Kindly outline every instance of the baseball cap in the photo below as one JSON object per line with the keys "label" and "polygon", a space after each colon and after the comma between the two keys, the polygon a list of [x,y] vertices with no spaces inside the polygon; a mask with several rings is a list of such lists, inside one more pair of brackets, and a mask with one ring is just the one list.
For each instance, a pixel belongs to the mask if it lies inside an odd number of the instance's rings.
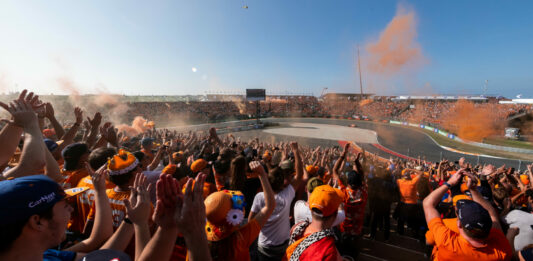
{"label": "baseball cap", "polygon": [[306,187],[308,192],[311,193],[313,192],[316,187],[324,185],[324,182],[318,177],[314,177],[310,179],[309,179]]}
{"label": "baseball cap", "polygon": [[460,194],[453,196],[452,200],[454,208],[456,206],[457,202],[457,201],[462,200],[471,200],[473,199],[469,196],[464,194]]}
{"label": "baseball cap", "polygon": [[46,210],[53,207],[56,203],[67,197],[74,196],[87,190],[87,187],[79,187],[67,190],[63,190],[60,185],[45,175],[35,175],[17,178],[0,182],[0,223],[7,224],[26,219],[33,215],[41,213]]}
{"label": "baseball cap", "polygon": [[150,138],[143,138],[141,141],[141,145],[143,146],[147,146],[153,143],[154,141],[154,139]]}
{"label": "baseball cap", "polygon": [[208,162],[203,159],[198,159],[192,163],[190,169],[194,172],[198,172],[207,167],[208,163]]}
{"label": "baseball cap", "polygon": [[492,221],[490,215],[487,210],[478,203],[471,200],[463,200],[465,199],[456,201],[456,206],[459,220],[464,230],[468,231],[472,237],[477,238],[485,238],[489,235],[492,225]]}
{"label": "baseball cap", "polygon": [[336,212],[339,206],[342,202],[344,197],[343,193],[339,190],[332,187],[328,185],[323,185],[315,188],[310,196],[308,201],[310,209],[317,214],[316,210],[320,211],[322,216],[326,217],[330,216]]}
{"label": "baseball cap", "polygon": [[282,161],[279,165],[279,167],[283,170],[293,170],[294,168],[294,163],[290,160],[286,160]]}
{"label": "baseball cap", "polygon": [[44,142],[48,150],[51,152],[57,148],[58,146],[58,144],[54,141],[50,139],[44,139]]}
{"label": "baseball cap", "polygon": [[117,250],[109,249],[101,249],[99,250],[93,251],[87,254],[82,260],[85,261],[131,261],[131,259],[128,255],[123,252]]}

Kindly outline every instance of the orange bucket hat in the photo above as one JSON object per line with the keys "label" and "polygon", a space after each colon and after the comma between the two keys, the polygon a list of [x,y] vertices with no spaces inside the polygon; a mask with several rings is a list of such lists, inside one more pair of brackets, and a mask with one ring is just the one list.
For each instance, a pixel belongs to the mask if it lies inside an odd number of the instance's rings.
{"label": "orange bucket hat", "polygon": [[125,174],[133,170],[138,166],[139,162],[135,156],[129,152],[126,151],[122,149],[120,150],[119,150],[118,154],[113,156],[112,158],[108,160],[108,165],[107,169],[109,170],[109,175],[120,175]]}
{"label": "orange bucket hat", "polygon": [[208,241],[219,241],[229,236],[233,232],[239,228],[239,226],[244,219],[245,204],[244,199],[244,195],[239,191],[222,190],[211,194],[204,201],[206,209],[206,217],[207,219],[205,228]]}

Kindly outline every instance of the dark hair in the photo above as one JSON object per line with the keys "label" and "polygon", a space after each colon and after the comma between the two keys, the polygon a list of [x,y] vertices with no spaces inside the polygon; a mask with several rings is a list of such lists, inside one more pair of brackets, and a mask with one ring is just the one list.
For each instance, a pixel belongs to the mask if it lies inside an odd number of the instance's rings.
{"label": "dark hair", "polygon": [[140,162],[134,169],[127,173],[118,175],[109,175],[109,180],[114,184],[118,186],[121,186],[127,184],[133,177],[134,179],[134,173],[139,169],[140,165]]}
{"label": "dark hair", "polygon": [[213,167],[217,174],[224,174],[230,170],[230,161],[225,159],[220,159],[216,161],[215,160]]}
{"label": "dark hair", "polygon": [[418,181],[416,184],[416,189],[418,193],[420,200],[422,200],[431,193],[429,186],[429,180],[427,177],[423,176],[418,180]]}
{"label": "dark hair", "polygon": [[[15,241],[21,234],[24,227],[30,219],[28,217],[27,219],[19,220],[14,223],[10,223],[8,224],[4,223],[0,223],[0,231],[2,231],[2,236],[0,236],[0,253],[4,253],[10,249]],[[53,206],[36,215],[43,219],[50,220],[53,218]]]}
{"label": "dark hair", "polygon": [[235,259],[235,251],[233,246],[233,242],[238,238],[235,238],[238,232],[237,230],[227,237],[219,241],[208,241],[208,244],[211,256],[213,260],[231,260]]}
{"label": "dark hair", "polygon": [[101,148],[95,149],[95,150],[91,152],[88,158],[88,162],[92,169],[96,170],[100,168],[102,166],[107,163],[108,158],[110,158],[114,156],[117,152],[115,148],[107,148],[103,147]]}
{"label": "dark hair", "polygon": [[144,159],[145,155],[142,151],[136,151],[132,153],[137,159],[138,161],[142,161]]}
{"label": "dark hair", "polygon": [[242,156],[238,156],[231,161],[230,182],[230,189],[232,190],[236,190],[243,191],[244,189],[245,184],[246,180],[246,161],[244,157]]}
{"label": "dark hair", "polygon": [[270,183],[273,190],[276,193],[280,192],[283,188],[285,180],[285,176],[284,172],[281,168],[277,167],[272,169],[271,169],[268,174],[269,183]]}

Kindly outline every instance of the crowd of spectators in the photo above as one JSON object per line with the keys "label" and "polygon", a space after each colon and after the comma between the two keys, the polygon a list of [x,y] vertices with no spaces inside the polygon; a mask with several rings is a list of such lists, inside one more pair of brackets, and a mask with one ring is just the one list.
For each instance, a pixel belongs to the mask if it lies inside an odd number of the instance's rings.
{"label": "crowd of spectators", "polygon": [[[111,122],[103,122],[103,115],[98,112],[84,120],[84,113],[79,107],[72,110],[74,124],[65,129],[57,118],[51,104],[40,101],[38,96],[24,91],[13,102],[0,104],[12,117],[4,120],[0,138],[3,145],[0,151],[0,260],[297,260],[352,260],[358,257],[362,236],[374,241],[378,233],[389,239],[391,217],[397,220],[395,231],[418,239],[426,244],[433,260],[533,260],[533,163],[522,172],[504,166],[474,165],[462,158],[457,161],[430,162],[419,160],[383,159],[361,150],[345,141],[342,147],[311,147],[294,142],[274,143],[256,138],[244,141],[231,134],[219,136],[213,127],[207,132],[178,133],[164,129],[150,129],[137,136],[122,140]],[[369,234],[363,235],[364,225],[370,227]]]}

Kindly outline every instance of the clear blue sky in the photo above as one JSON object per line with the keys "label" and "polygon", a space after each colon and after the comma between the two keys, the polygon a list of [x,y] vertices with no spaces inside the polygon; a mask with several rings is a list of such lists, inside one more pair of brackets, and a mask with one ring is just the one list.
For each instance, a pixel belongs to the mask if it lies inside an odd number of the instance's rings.
{"label": "clear blue sky", "polygon": [[[247,88],[266,88],[270,93],[295,92],[320,94],[323,87],[328,87],[330,91],[351,92],[358,90],[358,78],[354,64],[354,47],[376,39],[395,15],[399,1],[303,1],[261,0],[143,1],[106,0],[92,1],[28,1],[8,0],[0,2],[0,91],[28,88],[43,93],[67,93],[66,89],[59,84],[57,78],[68,79],[82,93],[105,92],[148,95],[201,94],[210,90],[242,91]],[[513,97],[518,94],[533,98],[533,1],[405,1],[401,3],[417,13],[417,40],[427,61],[423,67],[380,88],[380,94],[401,94],[412,93],[424,86],[431,86],[431,94],[481,94],[484,81],[488,80],[488,93]],[[249,9],[241,8],[244,3]]]}

